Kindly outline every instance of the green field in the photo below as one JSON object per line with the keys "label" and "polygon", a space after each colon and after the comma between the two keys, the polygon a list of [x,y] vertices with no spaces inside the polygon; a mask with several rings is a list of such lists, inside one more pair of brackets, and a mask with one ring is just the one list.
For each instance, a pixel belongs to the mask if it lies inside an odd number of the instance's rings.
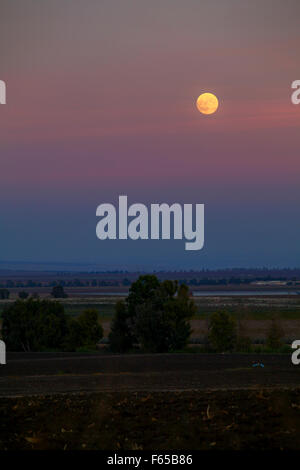
{"label": "green field", "polygon": [[[194,297],[197,308],[197,312],[194,319],[208,319],[213,312],[221,310],[226,310],[238,319],[253,320],[269,320],[275,317],[287,320],[300,319],[300,296],[268,296],[264,297],[260,296],[228,296],[221,297]],[[114,313],[114,305],[121,298],[112,295],[111,297],[101,298],[71,298],[59,300],[64,305],[66,313],[72,316],[77,316],[86,309],[95,308],[99,313],[100,320],[109,321],[112,317]],[[12,302],[12,300],[8,301],[0,301],[0,315],[4,308]]]}

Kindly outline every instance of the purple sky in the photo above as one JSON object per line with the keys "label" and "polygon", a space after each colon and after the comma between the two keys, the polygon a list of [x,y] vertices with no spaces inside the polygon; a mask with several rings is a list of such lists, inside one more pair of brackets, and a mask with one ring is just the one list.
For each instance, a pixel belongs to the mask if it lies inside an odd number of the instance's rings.
{"label": "purple sky", "polygon": [[[299,212],[300,190],[300,107],[291,104],[291,82],[300,78],[299,39],[300,4],[298,0],[185,0],[118,0],[13,0],[2,0],[0,7],[0,78],[7,83],[7,105],[0,107],[0,170],[1,260],[85,262],[114,267],[185,268],[248,266],[300,266],[300,231]],[[130,202],[204,203],[206,207],[205,248],[198,252],[185,252],[182,241],[99,242],[95,237],[96,207],[103,202],[117,202],[118,194],[127,194]],[[221,103],[214,116],[202,116],[194,106],[198,95],[206,91],[215,93]]]}

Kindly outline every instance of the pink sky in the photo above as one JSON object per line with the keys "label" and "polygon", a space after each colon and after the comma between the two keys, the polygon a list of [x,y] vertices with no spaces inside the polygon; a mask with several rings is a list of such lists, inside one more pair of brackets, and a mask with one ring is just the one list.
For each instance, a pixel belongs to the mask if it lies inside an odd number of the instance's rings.
{"label": "pink sky", "polygon": [[[10,225],[15,211],[39,212],[41,206],[51,208],[53,219],[47,230],[55,241],[55,213],[60,221],[66,212],[74,213],[75,204],[79,204],[83,220],[104,199],[108,200],[124,192],[136,200],[198,201],[214,205],[213,240],[217,247],[218,218],[226,205],[232,213],[232,232],[240,231],[235,208],[246,208],[251,216],[265,204],[268,208],[272,230],[276,220],[275,207],[294,209],[286,223],[294,226],[299,199],[300,157],[300,107],[291,104],[291,82],[299,78],[300,6],[298,0],[224,1],[165,0],[149,2],[130,0],[124,2],[64,0],[39,3],[31,0],[11,2],[4,0],[0,8],[1,54],[3,58],[0,78],[7,82],[7,106],[0,108],[0,152],[1,158],[0,191],[5,221]],[[198,95],[207,90],[218,95],[220,106],[215,115],[206,117],[197,112],[195,104]],[[20,257],[49,259],[54,253],[41,250],[35,255],[34,244],[28,232],[26,247],[18,247]],[[6,227],[7,258],[15,259],[16,247],[11,241],[10,231]],[[98,244],[82,251],[82,259],[102,256]],[[278,257],[291,264],[295,247],[288,241],[288,255]],[[206,262],[217,257],[212,247],[205,257]],[[257,236],[252,247],[264,251]],[[60,256],[73,257],[62,245]],[[277,250],[267,260],[276,264]],[[240,259],[232,242],[233,259]],[[89,246],[90,233],[81,235]],[[43,223],[39,231],[42,238],[46,229]],[[75,233],[70,222],[69,231]]]}

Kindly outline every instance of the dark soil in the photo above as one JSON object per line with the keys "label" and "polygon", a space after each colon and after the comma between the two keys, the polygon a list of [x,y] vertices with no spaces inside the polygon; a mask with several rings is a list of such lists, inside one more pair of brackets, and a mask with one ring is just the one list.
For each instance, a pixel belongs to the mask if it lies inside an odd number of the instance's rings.
{"label": "dark soil", "polygon": [[2,398],[0,404],[0,450],[39,449],[72,449],[143,450],[191,450],[272,450],[277,449],[300,450],[300,390],[260,390],[253,391],[246,390],[224,391],[144,392],[134,392],[39,396],[35,397]]}
{"label": "dark soil", "polygon": [[[290,355],[192,354],[124,355],[33,354],[18,354],[8,354],[8,364],[0,367],[0,450],[40,449],[172,450],[268,450],[279,449],[300,450],[300,366],[292,366]],[[265,367],[252,367],[259,360]]]}
{"label": "dark soil", "polygon": [[[39,395],[54,393],[118,391],[157,391],[170,390],[177,391],[186,390],[227,389],[265,387],[297,387],[300,383],[300,366],[293,366],[290,354],[283,355],[228,354],[162,354],[116,355],[46,354],[35,353],[21,354],[8,354],[7,365],[0,367],[0,396],[29,395]],[[256,361],[262,362],[264,367],[252,367]]]}

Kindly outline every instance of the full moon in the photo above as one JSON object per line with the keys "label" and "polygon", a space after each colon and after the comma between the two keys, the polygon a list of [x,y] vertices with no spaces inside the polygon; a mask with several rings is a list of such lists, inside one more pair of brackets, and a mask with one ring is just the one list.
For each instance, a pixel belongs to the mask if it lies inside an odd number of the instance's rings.
{"label": "full moon", "polygon": [[200,112],[207,115],[215,113],[218,108],[219,104],[217,97],[214,94],[210,93],[202,93],[198,98],[196,104],[197,107]]}

